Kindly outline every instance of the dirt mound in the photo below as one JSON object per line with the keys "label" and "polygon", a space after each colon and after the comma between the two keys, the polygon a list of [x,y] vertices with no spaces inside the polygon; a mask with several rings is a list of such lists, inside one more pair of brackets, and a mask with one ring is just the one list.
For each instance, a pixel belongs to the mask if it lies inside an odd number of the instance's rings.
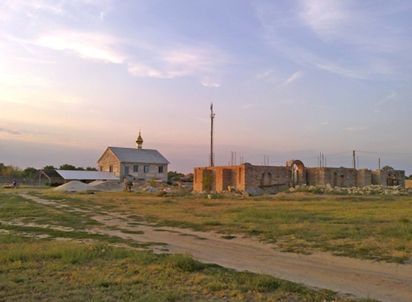
{"label": "dirt mound", "polygon": [[84,192],[90,190],[90,189],[89,185],[79,181],[71,181],[64,184],[53,189],[54,191],[63,192]]}
{"label": "dirt mound", "polygon": [[115,192],[124,190],[123,189],[123,185],[117,181],[94,181],[87,186],[89,186],[89,190],[104,191],[108,192],[109,191]]}
{"label": "dirt mound", "polygon": [[94,186],[99,185],[106,182],[107,181],[101,180],[97,180],[93,181],[87,184],[90,186]]}

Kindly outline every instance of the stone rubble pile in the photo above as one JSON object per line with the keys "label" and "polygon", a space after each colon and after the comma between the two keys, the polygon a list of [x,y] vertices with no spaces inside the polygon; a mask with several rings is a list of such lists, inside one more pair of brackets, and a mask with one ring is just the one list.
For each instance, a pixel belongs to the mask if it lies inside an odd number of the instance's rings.
{"label": "stone rubble pile", "polygon": [[361,187],[333,187],[329,184],[323,186],[311,186],[303,185],[289,188],[288,192],[300,192],[323,193],[331,194],[366,195],[405,195],[412,194],[412,190],[403,188],[400,186],[392,186],[390,187],[378,185],[372,185]]}

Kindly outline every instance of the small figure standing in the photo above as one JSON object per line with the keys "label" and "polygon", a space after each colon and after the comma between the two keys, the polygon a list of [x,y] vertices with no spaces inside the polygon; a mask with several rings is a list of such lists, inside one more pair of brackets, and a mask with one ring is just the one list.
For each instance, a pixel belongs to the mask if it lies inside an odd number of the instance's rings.
{"label": "small figure standing", "polygon": [[132,192],[133,182],[129,179],[126,177],[124,179],[124,191],[131,192]]}
{"label": "small figure standing", "polygon": [[17,181],[14,179],[13,178],[12,184],[12,188],[17,188]]}

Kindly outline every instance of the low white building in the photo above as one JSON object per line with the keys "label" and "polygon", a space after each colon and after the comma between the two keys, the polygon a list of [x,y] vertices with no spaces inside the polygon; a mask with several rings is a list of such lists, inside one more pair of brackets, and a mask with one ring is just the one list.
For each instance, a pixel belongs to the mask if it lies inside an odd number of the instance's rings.
{"label": "low white building", "polygon": [[109,147],[106,149],[98,161],[99,170],[105,172],[111,172],[122,180],[126,177],[132,177],[137,180],[153,180],[151,179],[167,181],[168,166],[169,162],[158,150],[152,149],[142,149],[143,140],[139,131],[138,139],[136,140],[137,148]]}

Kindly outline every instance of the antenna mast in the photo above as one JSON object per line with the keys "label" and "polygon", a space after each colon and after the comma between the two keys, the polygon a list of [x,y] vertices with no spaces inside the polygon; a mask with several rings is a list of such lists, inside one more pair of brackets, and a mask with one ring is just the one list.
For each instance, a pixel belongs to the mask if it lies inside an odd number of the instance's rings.
{"label": "antenna mast", "polygon": [[214,122],[215,114],[213,110],[213,104],[212,102],[210,106],[211,116],[210,114],[211,122],[211,135],[210,152],[210,166],[213,167],[214,165],[214,148],[213,144],[214,134]]}

